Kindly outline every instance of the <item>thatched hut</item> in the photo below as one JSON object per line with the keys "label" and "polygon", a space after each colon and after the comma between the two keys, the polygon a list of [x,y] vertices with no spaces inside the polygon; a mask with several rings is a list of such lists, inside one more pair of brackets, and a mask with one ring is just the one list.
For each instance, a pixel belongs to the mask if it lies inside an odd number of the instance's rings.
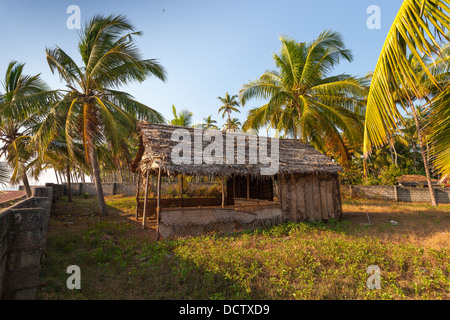
{"label": "thatched hut", "polygon": [[[288,221],[312,221],[334,219],[341,219],[341,202],[339,190],[338,173],[342,169],[330,159],[312,147],[297,140],[269,138],[246,134],[139,122],[138,127],[140,134],[140,147],[136,157],[131,166],[133,171],[139,173],[140,179],[145,185],[145,199],[143,203],[143,228],[145,225],[146,215],[154,205],[157,213],[158,236],[181,236],[198,234],[214,230],[227,232],[245,228],[251,228]],[[165,200],[161,193],[161,176],[218,176],[222,182],[222,197],[212,205],[201,201],[187,201],[182,199],[174,205],[164,205]],[[157,199],[151,201],[147,198],[149,179],[151,175],[157,176]],[[139,210],[139,191],[137,197]]]}

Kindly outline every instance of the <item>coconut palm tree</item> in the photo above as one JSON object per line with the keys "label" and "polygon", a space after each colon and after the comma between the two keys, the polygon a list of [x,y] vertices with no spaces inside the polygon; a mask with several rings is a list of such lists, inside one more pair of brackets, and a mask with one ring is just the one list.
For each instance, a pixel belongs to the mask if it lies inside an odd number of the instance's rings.
{"label": "coconut palm tree", "polygon": [[173,119],[169,121],[169,124],[173,125],[189,127],[192,125],[192,119],[193,113],[190,112],[186,110],[183,110],[179,112],[178,113],[174,105],[172,105],[172,113],[174,117]]}
{"label": "coconut palm tree", "polygon": [[231,112],[236,112],[240,113],[240,112],[238,108],[239,107],[239,103],[236,99],[238,98],[238,95],[236,95],[230,96],[228,92],[226,92],[225,97],[216,97],[224,104],[219,108],[218,113],[222,113],[222,118],[224,118],[226,113],[228,118],[227,117],[228,126],[231,126],[230,121],[231,123]]}
{"label": "coconut palm tree", "polygon": [[[12,183],[23,182],[27,196],[31,197],[31,190],[27,176],[27,172],[29,168],[28,164],[33,154],[29,147],[32,133],[40,116],[46,112],[49,108],[43,104],[39,104],[33,105],[33,100],[35,96],[48,92],[48,86],[40,79],[40,74],[32,76],[24,74],[23,71],[25,64],[13,61],[9,63],[3,82],[1,82],[4,93],[0,95],[0,142],[2,142],[2,146],[0,146],[0,157],[4,156],[12,170],[10,178]],[[45,102],[45,96],[41,96],[41,103]]]}
{"label": "coconut palm tree", "polygon": [[231,132],[238,131],[242,125],[238,118],[233,118],[226,122],[223,126],[223,130],[228,131],[233,131]]}
{"label": "coconut palm tree", "polygon": [[[76,142],[81,142],[85,150],[85,156],[91,168],[101,215],[107,214],[100,177],[96,146],[106,143],[117,153],[120,149],[120,141],[136,130],[136,120],[145,119],[150,122],[164,123],[163,116],[158,112],[137,101],[130,95],[117,89],[124,85],[137,81],[142,82],[152,75],[163,81],[166,77],[164,68],[154,59],[143,59],[135,42],[135,37],[141,35],[123,15],[111,15],[107,16],[95,15],[85,26],[81,31],[78,47],[82,62],[80,66],[62,49],[57,46],[46,49],[47,61],[52,72],[57,73],[68,89],[58,91],[64,94],[63,98],[53,105],[52,109],[44,120],[34,139],[43,151],[58,133],[58,127],[64,127],[69,154],[73,157],[73,147]],[[60,113],[64,115],[64,121],[58,121]]]}
{"label": "coconut palm tree", "polygon": [[[403,118],[398,108],[399,104],[405,109],[411,108],[416,124],[418,123],[412,101],[425,97],[421,91],[423,87],[422,75],[418,76],[418,65],[421,71],[435,87],[437,92],[445,92],[449,85],[441,82],[436,78],[427,63],[428,58],[442,57],[443,41],[449,42],[450,37],[446,34],[450,28],[450,0],[405,0],[400,8],[387,36],[374,71],[367,102],[366,116],[364,136],[364,154],[366,159],[375,147],[376,149],[388,140],[388,134],[397,130],[397,123],[403,123]],[[450,149],[450,145],[446,139],[441,140],[437,139],[437,159],[450,159],[445,151]],[[432,205],[436,205],[430,174],[425,161],[427,179]],[[442,106],[442,96],[438,93],[429,103],[433,110]],[[449,166],[439,160],[436,166],[443,173],[449,172]],[[436,114],[438,123],[444,123],[444,113]],[[417,130],[420,145],[423,141],[421,130]],[[410,54],[414,57],[417,63],[411,63]],[[422,155],[425,155],[422,144]]]}
{"label": "coconut palm tree", "polygon": [[258,79],[249,82],[242,87],[239,94],[242,105],[246,104],[249,99],[257,98],[267,101],[263,106],[251,109],[242,129],[258,129],[265,126],[284,132],[284,136],[289,136],[314,145],[319,151],[325,151],[326,144],[336,146],[338,162],[344,163],[350,160],[350,154],[341,134],[345,134],[350,140],[358,139],[362,132],[361,121],[362,108],[367,91],[365,79],[358,79],[347,74],[331,75],[333,69],[341,60],[352,61],[352,55],[350,51],[344,48],[344,43],[340,34],[332,31],[323,31],[317,39],[309,43],[295,41],[284,36],[280,37],[281,49],[279,54],[272,54],[277,70],[267,71]]}
{"label": "coconut palm tree", "polygon": [[212,117],[210,114],[207,118],[203,118],[204,123],[202,124],[202,128],[205,129],[218,129],[217,125],[217,121],[212,119]]}

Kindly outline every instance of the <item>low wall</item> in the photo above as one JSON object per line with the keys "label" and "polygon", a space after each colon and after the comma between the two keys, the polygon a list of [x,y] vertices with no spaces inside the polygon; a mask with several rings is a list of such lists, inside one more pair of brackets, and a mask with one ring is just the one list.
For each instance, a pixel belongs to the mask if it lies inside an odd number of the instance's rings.
{"label": "low wall", "polygon": [[6,209],[0,213],[0,299],[35,299],[38,279],[41,255],[43,249],[45,245],[49,218],[52,205],[53,188],[34,188],[32,197],[24,200],[11,207]]}
{"label": "low wall", "polygon": [[[341,185],[341,192],[344,196],[360,198],[376,199],[405,202],[431,202],[429,191],[428,187],[406,187],[397,185],[387,186],[375,185],[371,186],[357,185]],[[446,204],[450,203],[450,188],[445,188],[436,186],[432,188],[434,190],[437,203]]]}
{"label": "low wall", "polygon": [[[124,194],[130,196],[136,195],[136,183],[102,183],[103,191],[104,195],[109,195]],[[71,183],[71,189],[72,195],[76,196],[80,196],[86,193],[90,195],[96,195],[96,189],[94,183]],[[67,195],[68,191],[67,184],[62,184],[46,183],[45,186],[48,187],[52,187],[55,191],[54,197],[58,198],[63,195]],[[24,186],[20,185],[18,190],[24,190]],[[41,187],[39,186],[31,186],[32,189]]]}
{"label": "low wall", "polygon": [[[136,195],[136,183],[102,183],[103,191],[105,196],[109,195],[124,194],[130,196]],[[72,195],[79,196],[87,193],[90,195],[96,195],[96,188],[94,183],[72,183],[71,185]],[[67,185],[63,185],[65,188],[65,194],[67,194]]]}
{"label": "low wall", "polygon": [[279,204],[274,205],[262,206],[258,208],[248,208],[237,206],[232,206],[223,208],[219,207],[183,208],[162,208],[160,215],[160,234],[164,237],[175,237],[194,236],[211,232],[229,233],[246,229],[255,229],[262,226],[276,224],[282,222],[282,210]]}

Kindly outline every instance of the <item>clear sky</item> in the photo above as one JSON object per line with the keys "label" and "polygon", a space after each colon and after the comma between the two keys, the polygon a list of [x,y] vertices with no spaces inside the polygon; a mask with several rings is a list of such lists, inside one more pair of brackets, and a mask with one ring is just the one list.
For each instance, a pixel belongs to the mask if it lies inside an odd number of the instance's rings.
{"label": "clear sky", "polygon": [[[70,15],[66,11],[71,4],[80,7],[82,24],[96,14],[125,14],[143,36],[137,41],[144,58],[156,58],[167,70],[167,82],[151,78],[142,83],[136,83],[123,89],[131,94],[139,101],[157,110],[170,120],[172,103],[178,110],[187,109],[193,113],[195,124],[210,115],[222,125],[224,121],[217,112],[221,105],[218,96],[224,96],[227,91],[236,95],[243,84],[258,77],[267,69],[274,69],[272,54],[280,49],[279,35],[285,35],[302,42],[314,40],[323,30],[330,29],[341,33],[347,48],[351,49],[354,56],[353,63],[343,63],[336,68],[336,74],[343,73],[361,76],[374,69],[385,38],[402,1],[398,0],[265,0],[217,1],[211,0],[135,1],[101,0],[91,1],[60,0],[56,1],[10,1],[0,0],[0,28],[2,35],[0,54],[0,79],[3,79],[7,65],[12,59],[26,63],[25,74],[40,74],[52,89],[64,88],[57,75],[52,74],[45,59],[45,48],[57,45],[74,58],[76,62],[80,62],[76,46],[78,39],[77,30],[68,28],[66,22]],[[365,23],[371,14],[366,12],[370,4],[380,7],[381,29],[369,29]],[[240,114],[232,114],[243,122],[249,109],[261,105],[259,101],[251,101],[242,109]]]}

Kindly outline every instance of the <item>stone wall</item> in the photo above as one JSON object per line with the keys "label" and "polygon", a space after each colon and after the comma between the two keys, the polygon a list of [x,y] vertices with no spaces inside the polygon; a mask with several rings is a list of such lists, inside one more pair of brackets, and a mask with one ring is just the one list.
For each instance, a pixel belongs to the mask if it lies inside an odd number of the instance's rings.
{"label": "stone wall", "polygon": [[[422,187],[407,187],[396,185],[388,186],[374,185],[370,186],[358,185],[341,185],[341,193],[345,196],[355,198],[379,199],[384,200],[406,202],[431,202],[428,186]],[[434,189],[437,203],[445,204],[450,202],[450,188],[446,188],[435,186]]]}
{"label": "stone wall", "polygon": [[[102,183],[103,191],[105,196],[110,195],[123,194],[129,196],[134,196],[136,193],[136,183]],[[72,183],[71,185],[72,195],[76,196],[80,196],[84,194],[94,195],[98,194],[96,192],[95,183]],[[64,190],[64,194],[67,194],[67,185],[63,184]]]}
{"label": "stone wall", "polygon": [[11,207],[6,209],[0,213],[0,299],[35,299],[38,279],[41,255],[43,249],[45,245],[49,218],[52,205],[53,189],[43,187],[41,188],[34,188],[32,197],[24,200]]}

